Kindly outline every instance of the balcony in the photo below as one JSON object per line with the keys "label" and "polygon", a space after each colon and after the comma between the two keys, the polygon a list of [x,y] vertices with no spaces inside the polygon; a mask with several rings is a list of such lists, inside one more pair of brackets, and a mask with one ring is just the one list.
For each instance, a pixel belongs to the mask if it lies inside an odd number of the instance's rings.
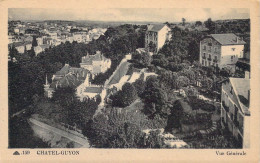
{"label": "balcony", "polygon": [[209,58],[208,57],[208,61],[211,61],[213,59]]}
{"label": "balcony", "polygon": [[227,111],[225,112],[229,112],[229,107],[227,106],[226,105],[224,101],[222,101],[222,104],[223,108]]}
{"label": "balcony", "polygon": [[214,53],[216,54],[220,54],[218,53],[220,52],[215,50]]}
{"label": "balcony", "polygon": [[206,59],[206,57],[204,56],[202,56],[202,59]]}
{"label": "balcony", "polygon": [[213,62],[217,63],[219,61],[217,59],[213,59]]}
{"label": "balcony", "polygon": [[236,127],[239,128],[239,122],[235,119],[233,122]]}

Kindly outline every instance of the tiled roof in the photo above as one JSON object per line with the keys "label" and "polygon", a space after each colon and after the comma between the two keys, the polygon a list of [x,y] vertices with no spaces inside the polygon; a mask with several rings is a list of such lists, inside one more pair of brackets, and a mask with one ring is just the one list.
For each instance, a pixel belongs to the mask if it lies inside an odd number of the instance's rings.
{"label": "tiled roof", "polygon": [[68,74],[69,70],[71,67],[67,64],[65,64],[63,68],[59,71],[54,74],[57,75],[64,75]]}
{"label": "tiled roof", "polygon": [[52,88],[56,88],[56,84],[59,87],[68,87],[75,88],[79,86],[82,82],[82,80],[79,80],[75,74],[68,74],[62,78],[61,79],[51,83],[50,87]]}
{"label": "tiled roof", "polygon": [[15,42],[11,44],[12,46],[17,47],[21,46],[25,46],[26,45],[22,42]]}
{"label": "tiled roof", "polygon": [[102,87],[87,87],[85,90],[85,92],[92,93],[101,93],[102,91]]}
{"label": "tiled roof", "polygon": [[155,24],[153,25],[148,25],[148,31],[153,31],[157,32],[161,30],[166,24]]}
{"label": "tiled roof", "polygon": [[45,49],[50,47],[50,45],[43,44],[45,45],[38,45],[43,49]]}
{"label": "tiled roof", "polygon": [[82,57],[82,62],[83,64],[92,65],[92,62],[95,61],[99,61],[106,60],[106,58],[102,56],[102,54],[98,52],[94,55],[89,55]]}
{"label": "tiled roof", "polygon": [[227,33],[229,34],[211,34],[210,36],[216,40],[218,42],[223,45],[236,45],[245,44],[245,42],[239,38],[239,37],[232,33]]}
{"label": "tiled roof", "polygon": [[54,78],[52,83],[50,87],[55,89],[57,84],[58,87],[70,87],[75,88],[81,84],[86,78],[87,74],[89,74],[91,73],[87,70],[83,68],[78,68],[72,67],[67,64],[65,64],[63,68],[54,75],[59,75],[59,76]]}

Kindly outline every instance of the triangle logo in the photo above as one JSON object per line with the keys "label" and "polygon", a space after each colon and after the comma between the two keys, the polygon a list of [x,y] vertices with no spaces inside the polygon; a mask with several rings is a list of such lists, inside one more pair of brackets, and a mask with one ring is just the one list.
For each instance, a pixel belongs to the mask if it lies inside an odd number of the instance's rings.
{"label": "triangle logo", "polygon": [[12,154],[15,155],[19,155],[21,154],[17,151],[16,151]]}

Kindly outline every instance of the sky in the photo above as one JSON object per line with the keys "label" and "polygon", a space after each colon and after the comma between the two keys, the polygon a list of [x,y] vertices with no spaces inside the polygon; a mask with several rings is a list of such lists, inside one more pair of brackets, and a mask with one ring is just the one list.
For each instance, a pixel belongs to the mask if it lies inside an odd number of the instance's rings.
{"label": "sky", "polygon": [[73,20],[80,20],[103,21],[140,21],[163,22],[178,22],[182,21],[182,18],[185,18],[187,22],[190,21],[204,21],[211,17],[212,20],[229,19],[246,19],[250,17],[250,13],[249,9],[237,8],[223,8],[219,9],[207,8],[194,8],[190,9],[174,8],[112,8],[90,9],[68,9],[34,8],[9,8],[8,12],[8,16],[9,20]]}

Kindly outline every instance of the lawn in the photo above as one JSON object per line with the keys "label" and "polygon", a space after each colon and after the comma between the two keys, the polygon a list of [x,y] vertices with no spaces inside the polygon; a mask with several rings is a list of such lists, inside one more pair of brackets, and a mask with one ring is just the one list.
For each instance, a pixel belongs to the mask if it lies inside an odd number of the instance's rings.
{"label": "lawn", "polygon": [[129,62],[125,62],[123,63],[122,63],[118,69],[116,71],[114,75],[110,81],[108,85],[110,85],[115,84],[119,82],[122,76],[126,75],[127,72],[130,64]]}

